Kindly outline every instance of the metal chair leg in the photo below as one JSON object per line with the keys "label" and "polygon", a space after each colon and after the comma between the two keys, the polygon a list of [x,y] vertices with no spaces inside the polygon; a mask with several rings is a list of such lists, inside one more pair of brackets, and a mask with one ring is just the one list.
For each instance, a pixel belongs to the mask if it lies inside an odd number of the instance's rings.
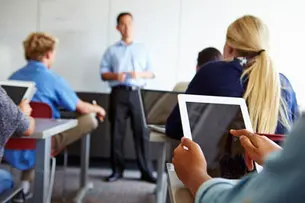
{"label": "metal chair leg", "polygon": [[47,198],[47,202],[51,202],[52,195],[54,183],[55,175],[56,163],[56,159],[57,158],[53,157],[50,159],[52,160],[51,173],[49,187],[49,189]]}
{"label": "metal chair leg", "polygon": [[65,148],[64,153],[64,157],[63,172],[64,173],[63,176],[62,191],[62,201],[65,202],[66,202],[65,190],[66,188],[66,177],[67,173],[68,161],[68,152],[67,148]]}

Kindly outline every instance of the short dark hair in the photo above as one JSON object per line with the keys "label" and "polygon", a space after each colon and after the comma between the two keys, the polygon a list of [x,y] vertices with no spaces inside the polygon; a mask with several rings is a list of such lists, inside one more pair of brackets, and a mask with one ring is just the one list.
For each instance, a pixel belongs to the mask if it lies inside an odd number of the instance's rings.
{"label": "short dark hair", "polygon": [[224,59],[220,51],[217,49],[213,47],[209,47],[202,50],[202,51],[198,53],[197,63],[197,67],[201,67],[204,64],[211,61],[216,61]]}
{"label": "short dark hair", "polygon": [[133,18],[132,14],[129,12],[124,12],[120,13],[117,17],[117,25],[119,25],[121,18],[125,16],[131,16],[129,17]]}

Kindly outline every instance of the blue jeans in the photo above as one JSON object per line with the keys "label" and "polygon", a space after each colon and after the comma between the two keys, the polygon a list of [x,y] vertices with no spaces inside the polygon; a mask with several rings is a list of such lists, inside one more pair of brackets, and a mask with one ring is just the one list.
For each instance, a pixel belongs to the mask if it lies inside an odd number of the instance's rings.
{"label": "blue jeans", "polygon": [[0,170],[0,194],[1,194],[6,190],[13,188],[14,183],[13,178],[9,172],[5,170],[1,169]]}

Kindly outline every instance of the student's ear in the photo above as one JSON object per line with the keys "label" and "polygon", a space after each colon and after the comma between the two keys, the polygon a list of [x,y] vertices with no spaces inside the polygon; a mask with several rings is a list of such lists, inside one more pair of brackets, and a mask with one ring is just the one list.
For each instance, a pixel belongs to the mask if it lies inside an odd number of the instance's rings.
{"label": "student's ear", "polygon": [[228,44],[228,50],[229,54],[233,56],[234,54],[235,56],[235,49],[234,49],[230,46]]}
{"label": "student's ear", "polygon": [[45,55],[46,60],[47,59],[50,59],[51,55],[51,52],[47,52]]}
{"label": "student's ear", "polygon": [[116,25],[116,26],[117,31],[121,31],[119,29],[119,25]]}
{"label": "student's ear", "polygon": [[232,60],[230,59],[234,58],[235,50],[230,46],[226,43],[224,47],[223,54],[224,59],[227,60]]}

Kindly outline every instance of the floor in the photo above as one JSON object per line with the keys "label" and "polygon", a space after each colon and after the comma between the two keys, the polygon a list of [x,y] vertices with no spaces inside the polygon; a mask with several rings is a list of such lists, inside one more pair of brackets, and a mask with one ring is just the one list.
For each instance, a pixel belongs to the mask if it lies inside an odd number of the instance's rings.
{"label": "floor", "polygon": [[[104,178],[110,175],[111,171],[107,169],[90,169],[89,176],[89,181],[93,183],[94,189],[88,192],[82,203],[155,203],[155,197],[154,193],[155,185],[150,183],[139,181],[140,175],[139,171],[131,170],[125,171],[124,175],[124,179],[118,181],[113,183],[108,183],[104,181]],[[69,168],[65,176],[61,167],[57,167],[55,180],[53,190],[52,203],[59,203],[63,202],[68,203],[72,203],[77,191],[79,184],[79,169],[75,168]],[[17,170],[12,170],[4,166],[0,168],[5,168],[12,172],[16,181],[19,180],[20,174]]]}
{"label": "floor", "polygon": [[[129,171],[125,172],[124,176],[125,178],[119,181],[112,183],[108,183],[103,180],[106,176],[110,175],[110,170],[102,170],[90,169],[89,179],[94,185],[94,189],[89,192],[86,196],[83,202],[86,203],[154,203],[155,201],[154,193],[155,185],[148,183],[139,181],[140,173],[135,171]],[[65,190],[63,190],[63,184],[64,178],[62,170],[57,170],[54,187],[53,194],[53,198],[52,202],[57,203],[62,202],[62,196],[66,197],[68,203],[72,201],[76,193],[78,187],[79,181],[79,169],[69,169],[66,176],[66,183]]]}

